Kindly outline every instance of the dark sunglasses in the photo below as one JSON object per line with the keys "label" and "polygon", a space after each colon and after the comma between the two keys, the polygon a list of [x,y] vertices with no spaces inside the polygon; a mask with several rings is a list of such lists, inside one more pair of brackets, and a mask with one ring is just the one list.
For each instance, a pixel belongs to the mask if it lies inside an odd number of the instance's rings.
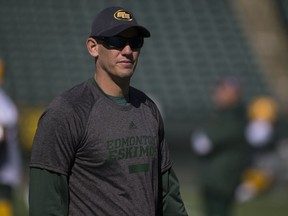
{"label": "dark sunglasses", "polygon": [[97,37],[93,38],[103,43],[106,47],[116,49],[123,49],[128,43],[130,47],[132,49],[140,49],[143,45],[144,41],[143,37],[137,37],[127,38],[116,36],[112,36],[114,37]]}

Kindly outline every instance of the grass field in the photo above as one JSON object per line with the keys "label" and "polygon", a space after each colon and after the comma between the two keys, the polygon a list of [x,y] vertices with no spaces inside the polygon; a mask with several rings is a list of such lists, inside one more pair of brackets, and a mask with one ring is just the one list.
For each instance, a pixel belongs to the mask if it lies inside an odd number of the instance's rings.
{"label": "grass field", "polygon": [[[234,208],[234,212],[233,216],[288,216],[288,182],[283,182],[276,184],[268,191],[253,198],[248,201],[240,203],[236,203]],[[195,178],[192,174],[190,176],[188,169],[182,166],[182,168],[178,167],[175,168],[180,182],[182,198],[185,204],[187,210],[190,216],[202,216],[201,211],[201,202],[200,193],[197,186]]]}
{"label": "grass field", "polygon": [[[249,201],[242,203],[237,203],[234,209],[234,216],[288,216],[288,196],[287,189],[285,194],[284,191],[270,191]],[[198,191],[197,191],[187,184],[182,184],[181,189],[183,199],[185,203],[186,208],[190,216],[201,216],[201,203],[199,197],[200,195]]]}

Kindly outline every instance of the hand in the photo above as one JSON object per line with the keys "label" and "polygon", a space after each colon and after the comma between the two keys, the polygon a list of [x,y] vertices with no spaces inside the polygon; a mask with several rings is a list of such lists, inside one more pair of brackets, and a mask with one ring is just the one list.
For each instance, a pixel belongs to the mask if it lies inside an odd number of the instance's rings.
{"label": "hand", "polygon": [[264,146],[270,142],[273,136],[274,130],[273,132],[273,127],[271,123],[267,121],[263,120],[255,120],[248,124],[248,125],[245,132],[246,138],[251,145],[255,147],[260,147]]}
{"label": "hand", "polygon": [[191,146],[192,148],[197,154],[202,155],[206,155],[211,152],[212,148],[212,143],[208,136],[203,132],[201,131],[197,131],[193,133],[191,137]]}

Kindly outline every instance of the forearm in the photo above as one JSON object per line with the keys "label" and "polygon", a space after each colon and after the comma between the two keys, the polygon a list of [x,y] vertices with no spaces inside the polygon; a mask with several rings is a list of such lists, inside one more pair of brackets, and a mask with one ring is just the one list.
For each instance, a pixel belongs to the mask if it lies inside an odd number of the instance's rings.
{"label": "forearm", "polygon": [[184,204],[182,200],[180,192],[179,183],[176,175],[172,168],[162,174],[162,181],[163,195],[162,199],[163,211],[163,216],[176,216],[174,215],[181,216],[186,216],[188,215],[185,208]]}
{"label": "forearm", "polygon": [[46,216],[50,215],[57,216],[68,216],[68,199],[69,195],[68,188],[67,177],[64,175],[48,171],[49,170],[35,168],[31,168],[30,171],[29,199],[29,208],[30,216]]}

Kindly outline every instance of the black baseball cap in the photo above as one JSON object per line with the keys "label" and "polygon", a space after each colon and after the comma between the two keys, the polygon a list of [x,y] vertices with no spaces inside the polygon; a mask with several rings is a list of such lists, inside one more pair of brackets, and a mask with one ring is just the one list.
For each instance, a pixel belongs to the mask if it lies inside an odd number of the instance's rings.
{"label": "black baseball cap", "polygon": [[111,37],[116,35],[129,28],[135,28],[139,31],[139,35],[143,37],[150,37],[150,33],[145,27],[138,25],[138,24],[135,18],[132,13],[125,9],[121,7],[108,7],[99,12],[100,13],[96,16],[92,25],[90,37]]}

